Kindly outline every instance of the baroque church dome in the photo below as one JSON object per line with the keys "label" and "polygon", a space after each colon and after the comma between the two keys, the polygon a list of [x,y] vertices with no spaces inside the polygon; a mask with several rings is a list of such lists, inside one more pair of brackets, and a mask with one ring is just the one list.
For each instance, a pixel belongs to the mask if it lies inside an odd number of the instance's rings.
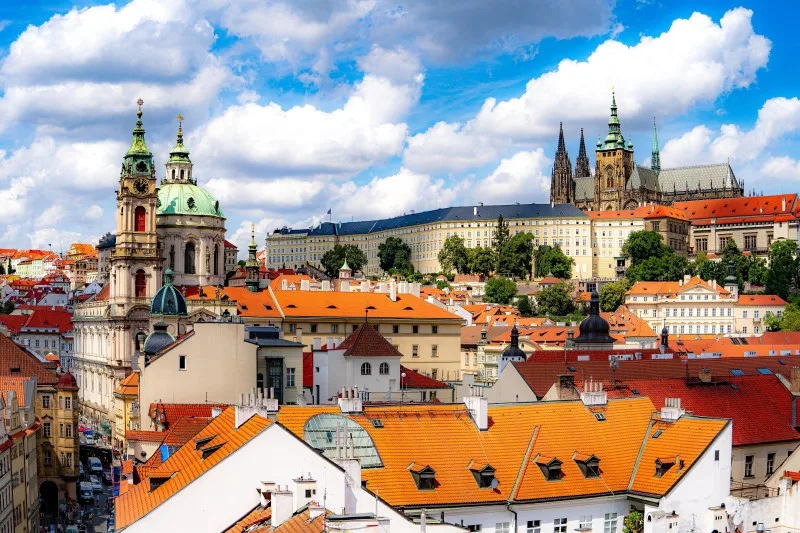
{"label": "baroque church dome", "polygon": [[187,304],[185,298],[175,287],[172,282],[173,272],[169,267],[165,272],[165,282],[153,298],[150,311],[151,315],[187,315]]}
{"label": "baroque church dome", "polygon": [[157,215],[197,215],[224,218],[219,202],[207,191],[196,184],[183,182],[164,183],[159,187]]}

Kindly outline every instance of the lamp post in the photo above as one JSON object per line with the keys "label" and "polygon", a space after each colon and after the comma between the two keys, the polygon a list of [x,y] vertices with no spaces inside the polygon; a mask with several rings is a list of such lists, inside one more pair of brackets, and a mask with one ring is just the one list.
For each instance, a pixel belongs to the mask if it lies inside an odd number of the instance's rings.
{"label": "lamp post", "polygon": [[407,376],[406,372],[402,372],[400,376],[401,394],[401,403],[404,403],[404,385],[403,381]]}

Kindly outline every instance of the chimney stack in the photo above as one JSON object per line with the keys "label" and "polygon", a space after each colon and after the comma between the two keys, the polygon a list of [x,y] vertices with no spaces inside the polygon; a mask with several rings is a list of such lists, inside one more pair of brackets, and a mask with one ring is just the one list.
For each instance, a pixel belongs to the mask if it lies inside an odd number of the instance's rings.
{"label": "chimney stack", "polygon": [[338,398],[338,402],[340,410],[343,414],[354,413],[363,413],[363,404],[359,394],[358,387],[350,389],[346,388],[342,388],[340,397]]}
{"label": "chimney stack", "polygon": [[800,394],[800,367],[792,367],[790,377],[790,391],[794,394]]}
{"label": "chimney stack", "polygon": [[389,296],[391,300],[391,301],[396,302],[397,300],[397,285],[394,279],[390,282],[389,289]]}
{"label": "chimney stack", "polygon": [[279,487],[271,492],[271,501],[270,505],[271,509],[271,527],[274,529],[280,526],[293,516],[294,512],[293,501],[293,493],[286,487],[281,491]]}
{"label": "chimney stack", "polygon": [[303,330],[301,327],[297,327],[295,333],[296,338],[296,342],[302,344],[303,338]]}
{"label": "chimney stack", "polygon": [[581,394],[581,399],[585,406],[599,406],[607,404],[607,393],[603,390],[603,386],[602,382],[593,382],[590,378],[590,382],[584,382],[584,390]]}
{"label": "chimney stack", "polygon": [[680,398],[665,398],[665,406],[661,410],[661,421],[673,422],[678,420],[684,413],[684,411],[681,407],[681,402]]}
{"label": "chimney stack", "polygon": [[463,400],[473,420],[480,431],[488,430],[488,399],[480,396],[467,396]]}
{"label": "chimney stack", "polygon": [[712,376],[711,372],[709,368],[702,368],[699,373],[699,378],[702,383],[711,383],[712,379]]}

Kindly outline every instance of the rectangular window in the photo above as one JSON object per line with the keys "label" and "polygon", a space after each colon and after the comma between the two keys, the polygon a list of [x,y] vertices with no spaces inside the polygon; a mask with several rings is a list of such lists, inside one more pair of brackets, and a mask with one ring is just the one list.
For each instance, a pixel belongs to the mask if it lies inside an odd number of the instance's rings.
{"label": "rectangular window", "polygon": [[44,467],[48,467],[52,466],[52,455],[50,451],[46,449],[43,453],[44,463]]}
{"label": "rectangular window", "polygon": [[419,326],[415,325],[413,325],[412,328],[412,333],[414,334],[418,334],[419,330]]}
{"label": "rectangular window", "polygon": [[71,397],[65,397],[64,400],[65,405],[65,409],[71,409],[72,407]]}
{"label": "rectangular window", "polygon": [[66,457],[66,465],[67,467],[71,467],[73,463],[73,453],[71,452],[67,452]]}
{"label": "rectangular window", "polygon": [[438,326],[434,325],[431,327],[431,331],[433,335],[438,334]]}
{"label": "rectangular window", "polygon": [[580,516],[578,531],[586,531],[591,530],[592,526],[592,515]]}
{"label": "rectangular window", "polygon": [[509,533],[510,531],[510,522],[503,522],[499,523],[496,523],[495,528],[495,532],[498,533]]}
{"label": "rectangular window", "polygon": [[399,326],[397,325],[393,325],[392,328],[392,333],[394,334],[398,334],[399,332]]}
{"label": "rectangular window", "polygon": [[317,324],[312,324],[310,330],[311,328],[311,333],[316,333],[317,331]]}
{"label": "rectangular window", "polygon": [[418,357],[418,345],[414,344],[413,346],[412,344],[412,357]]}
{"label": "rectangular window", "polygon": [[767,475],[771,475],[774,471],[775,455],[777,454],[773,453],[768,453],[767,455],[766,466],[766,473]]}
{"label": "rectangular window", "polygon": [[752,250],[756,249],[757,236],[755,235],[745,235],[744,238],[744,249],[747,250]]}
{"label": "rectangular window", "polygon": [[744,477],[748,478],[753,476],[753,467],[754,455],[749,455],[745,457],[745,462]]}
{"label": "rectangular window", "polygon": [[51,423],[46,421],[43,425],[43,431],[44,437],[48,438],[51,437]]}
{"label": "rectangular window", "polygon": [[432,345],[431,350],[431,356],[434,357],[438,357],[438,345]]}
{"label": "rectangular window", "polygon": [[63,424],[59,424],[59,437],[63,437],[64,435],[64,424],[62,423]]}
{"label": "rectangular window", "polygon": [[295,387],[295,368],[288,368],[287,366],[286,371],[286,387]]}
{"label": "rectangular window", "polygon": [[186,370],[186,355],[179,355],[179,370]]}
{"label": "rectangular window", "polygon": [[331,333],[338,333],[338,324],[332,324],[331,327]]}
{"label": "rectangular window", "polygon": [[527,522],[527,526],[526,533],[541,533],[541,529],[540,520],[530,520],[528,521]]}
{"label": "rectangular window", "polygon": [[71,438],[73,435],[73,428],[72,424],[68,424],[65,426],[66,432],[66,437]]}
{"label": "rectangular window", "polygon": [[43,395],[42,398],[42,404],[43,408],[48,409],[50,408],[50,396],[48,395]]}
{"label": "rectangular window", "polygon": [[754,310],[753,314],[753,318],[755,319],[759,319],[760,317],[760,312],[758,310]]}
{"label": "rectangular window", "polygon": [[554,533],[567,533],[567,518],[556,518],[554,521]]}
{"label": "rectangular window", "polygon": [[617,513],[606,513],[604,517],[604,533],[617,533]]}
{"label": "rectangular window", "polygon": [[745,309],[743,312],[742,318],[746,319],[748,317],[748,313]]}

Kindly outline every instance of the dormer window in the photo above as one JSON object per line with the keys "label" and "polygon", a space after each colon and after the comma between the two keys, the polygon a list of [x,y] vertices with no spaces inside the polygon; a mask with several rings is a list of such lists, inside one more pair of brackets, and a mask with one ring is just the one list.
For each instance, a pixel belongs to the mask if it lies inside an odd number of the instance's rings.
{"label": "dormer window", "polygon": [[469,468],[479,488],[496,488],[495,468],[487,464],[473,464]]}
{"label": "dormer window", "polygon": [[676,462],[676,458],[672,457],[664,457],[660,458],[656,458],[655,463],[656,470],[655,473],[655,477],[662,477],[666,473],[673,467]]}
{"label": "dormer window", "polygon": [[419,490],[434,490],[436,485],[435,476],[435,470],[428,465],[423,466],[413,463],[409,466],[409,470],[416,485]]}
{"label": "dormer window", "polygon": [[562,477],[562,462],[558,458],[539,455],[535,461],[538,466],[547,480],[548,481],[559,481]]}
{"label": "dormer window", "polygon": [[211,441],[217,436],[215,435],[211,435],[205,437],[199,438],[195,440],[195,449],[198,450],[207,444]]}
{"label": "dormer window", "polygon": [[201,450],[202,459],[206,459],[225,444],[226,444],[224,441],[223,443],[217,444],[213,446],[210,446]]}
{"label": "dormer window", "polygon": [[579,453],[575,453],[574,459],[579,468],[586,479],[595,478],[600,477],[599,460],[594,454],[588,455]]}
{"label": "dormer window", "polygon": [[148,477],[150,492],[154,491],[170,479],[173,475],[173,473],[165,473],[161,474],[152,474]]}

